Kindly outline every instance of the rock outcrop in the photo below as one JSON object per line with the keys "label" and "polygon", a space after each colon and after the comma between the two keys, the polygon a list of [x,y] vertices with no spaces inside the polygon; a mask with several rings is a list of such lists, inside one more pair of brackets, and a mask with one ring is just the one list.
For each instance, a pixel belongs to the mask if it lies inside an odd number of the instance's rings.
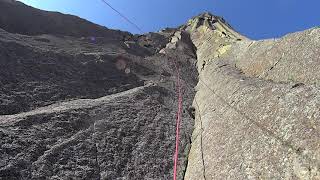
{"label": "rock outcrop", "polygon": [[320,29],[316,28],[288,35],[279,39],[253,41],[236,32],[223,18],[207,13],[196,16],[180,27],[139,35],[104,28],[74,16],[38,10],[15,1],[0,0],[0,179],[172,179],[175,141],[175,122],[177,107],[176,82],[177,77],[175,63],[179,66],[183,95],[183,109],[179,158],[178,179],[320,179],[320,123],[320,75]]}
{"label": "rock outcrop", "polygon": [[191,38],[197,49],[199,81],[196,87],[197,91],[194,101],[196,112],[195,129],[193,133],[192,146],[189,156],[188,165],[185,179],[320,179],[320,136],[319,132],[320,106],[319,72],[320,68],[320,29],[313,29],[288,35],[280,39],[257,41],[252,41],[238,34],[227,26],[221,26],[221,18],[206,14],[191,20],[185,29],[190,32]]}
{"label": "rock outcrop", "polygon": [[[163,32],[138,35],[102,28],[75,17],[33,9],[17,2],[0,1],[0,83],[0,179],[172,179],[173,155],[175,147],[175,123],[177,102],[176,91],[176,74],[174,62],[179,63],[183,87],[184,104],[179,163],[179,178],[184,176],[194,122],[190,110],[195,92],[193,88],[197,81],[197,72],[195,67],[196,57],[194,47],[186,33],[176,45],[180,48],[165,48],[175,31],[169,30]],[[65,29],[60,29],[60,24],[50,23],[50,28],[33,19],[43,17],[42,21],[64,22],[69,20],[79,27],[69,27],[68,23],[63,24]],[[19,25],[20,19],[33,26]],[[76,30],[74,34],[67,32],[69,28]],[[168,54],[160,54],[159,50],[165,50]],[[8,26],[7,21],[18,27]],[[36,17],[30,18],[35,13],[39,13]]]}

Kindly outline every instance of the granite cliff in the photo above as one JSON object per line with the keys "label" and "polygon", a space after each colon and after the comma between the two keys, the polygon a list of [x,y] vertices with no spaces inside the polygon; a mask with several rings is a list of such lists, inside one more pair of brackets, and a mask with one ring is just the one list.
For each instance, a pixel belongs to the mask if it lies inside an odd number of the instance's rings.
{"label": "granite cliff", "polygon": [[0,179],[172,179],[173,157],[175,142],[175,122],[177,107],[175,63],[179,66],[183,95],[183,109],[179,158],[178,179],[320,179],[320,88],[320,28],[315,28],[287,35],[282,38],[256,41],[249,39],[235,31],[223,18],[207,13],[200,14],[178,28],[167,28],[158,32],[136,35],[103,27],[74,16],[39,10],[14,1],[0,0]]}

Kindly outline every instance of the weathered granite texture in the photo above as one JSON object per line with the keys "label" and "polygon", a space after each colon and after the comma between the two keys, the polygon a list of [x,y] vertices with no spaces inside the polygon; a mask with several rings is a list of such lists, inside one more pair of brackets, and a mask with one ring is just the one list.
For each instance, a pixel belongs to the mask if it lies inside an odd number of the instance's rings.
{"label": "weathered granite texture", "polygon": [[[192,29],[192,22],[187,28],[191,34],[191,38],[197,49],[199,80],[194,105],[196,112],[195,129],[193,133],[192,145],[185,179],[306,179],[320,179],[320,91],[319,87],[320,53],[320,33],[319,29],[312,29],[307,31],[291,34],[280,39],[259,41],[252,41],[234,33],[229,36],[229,28],[221,28],[217,17],[209,15],[197,17],[192,21],[200,22],[196,19],[203,19],[201,24]],[[212,22],[212,27],[208,26]]]}
{"label": "weathered granite texture", "polygon": [[[196,59],[195,50],[188,34],[183,34],[174,47],[166,48],[175,30],[137,35],[103,28],[78,18],[55,13],[45,12],[28,7],[20,3],[0,0],[0,7],[0,22],[0,179],[141,179],[172,179],[173,165],[173,155],[175,147],[175,123],[177,107],[175,61],[179,66],[182,80],[184,105],[179,158],[179,179],[183,178],[186,167],[194,121],[191,107],[195,92],[194,87],[197,81]],[[60,32],[60,24],[50,24],[50,29],[31,18],[33,12],[44,21],[62,22],[65,27]],[[76,21],[77,27],[68,27],[63,21]],[[28,26],[18,23],[20,18],[35,24]],[[66,32],[68,28],[75,29],[75,33]],[[18,26],[8,26],[7,21]],[[166,54],[158,52],[164,50]]]}
{"label": "weathered granite texture", "polygon": [[174,62],[178,64],[182,80],[183,98],[183,115],[182,119],[178,179],[214,179],[320,179],[320,91],[319,87],[320,53],[320,30],[316,28],[288,35],[279,39],[253,41],[236,32],[223,18],[206,13],[197,16],[178,28],[165,29],[159,32],[135,35],[102,27],[73,16],[38,10],[10,0],[0,0],[0,179],[166,179],[172,179],[174,145],[175,141],[175,121],[177,108],[176,73]]}

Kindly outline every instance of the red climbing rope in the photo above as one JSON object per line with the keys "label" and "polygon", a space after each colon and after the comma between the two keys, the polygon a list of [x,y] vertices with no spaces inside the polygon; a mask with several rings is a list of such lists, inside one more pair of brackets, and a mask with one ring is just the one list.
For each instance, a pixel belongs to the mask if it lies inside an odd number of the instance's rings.
{"label": "red climbing rope", "polygon": [[182,102],[182,98],[181,85],[179,69],[175,60],[173,60],[176,72],[177,82],[177,89],[178,103],[178,107],[176,123],[176,139],[175,146],[174,163],[174,175],[173,173],[174,178],[172,179],[176,180],[177,178],[177,172],[178,158],[179,146],[179,142],[180,124],[181,120]]}

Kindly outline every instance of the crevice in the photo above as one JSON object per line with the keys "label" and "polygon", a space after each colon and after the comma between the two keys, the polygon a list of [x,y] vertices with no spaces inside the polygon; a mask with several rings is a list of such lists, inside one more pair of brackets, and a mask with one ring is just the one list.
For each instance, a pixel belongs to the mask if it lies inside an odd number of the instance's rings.
{"label": "crevice", "polygon": [[283,56],[279,58],[275,64],[274,62],[274,66],[273,64],[265,73],[263,73],[257,77],[261,78],[261,76],[264,76],[266,78],[271,70],[272,70],[276,67],[283,57]]}
{"label": "crevice", "polygon": [[250,42],[250,43],[247,47],[249,48],[255,41],[254,41]]}
{"label": "crevice", "polygon": [[199,77],[199,81],[207,87],[212,93],[214,95],[222,102],[230,108],[232,109],[240,115],[251,122],[253,124],[259,128],[264,134],[271,137],[275,139],[283,145],[283,146],[293,150],[293,152],[299,156],[304,158],[308,160],[310,163],[313,162],[318,165],[320,166],[320,162],[319,162],[312,160],[312,158],[305,154],[305,151],[300,147],[298,147],[294,145],[290,142],[286,141],[282,139],[276,135],[270,130],[265,127],[252,119],[243,112],[234,106],[230,105],[224,98],[219,95],[211,88],[201,79]]}
{"label": "crevice", "polygon": [[228,64],[222,64],[224,65],[219,65],[218,68],[220,68],[230,65]]}
{"label": "crevice", "polygon": [[[192,110],[194,118],[195,120],[196,118],[197,113],[196,111],[198,108],[199,114],[198,116],[201,124],[201,128],[199,133],[194,137],[196,138],[189,138],[190,146],[189,153],[190,153],[192,146],[192,139],[197,139],[200,134],[201,138],[200,136],[201,146],[201,157],[203,169],[202,176],[203,174],[203,179],[206,180],[206,173],[204,157],[202,140],[203,140],[202,135],[203,131],[202,121],[200,111],[199,105],[196,98],[196,94],[195,93],[194,99],[195,105],[196,103],[196,108],[194,107],[190,107],[190,110]],[[188,157],[189,159],[189,154],[187,157],[187,163],[185,168],[185,172],[183,174],[183,179],[185,179],[186,172],[188,168],[189,164]],[[191,93],[193,88],[193,87],[190,86],[189,83],[185,82],[186,87],[188,88]],[[198,81],[199,83],[199,80]]]}
{"label": "crevice", "polygon": [[203,146],[203,131],[204,131],[201,117],[201,113],[197,100],[195,95],[194,100],[196,105],[199,113],[198,118],[199,116],[200,125],[201,129],[199,130],[201,131],[200,134],[200,145],[201,157],[203,169],[203,174],[202,172],[203,178],[205,180],[206,180],[206,170],[204,157]]}
{"label": "crevice", "polygon": [[[267,71],[263,73],[263,71],[259,76],[258,74],[258,78],[265,78],[263,79],[267,78],[271,70],[275,69],[275,68],[283,58],[285,55],[289,53],[292,48],[292,44],[291,43],[287,51],[283,52],[281,56]],[[305,40],[306,39],[303,39],[301,40],[302,37],[299,37],[297,41],[298,43],[299,41],[301,46],[302,46]],[[273,47],[274,49],[275,44]]]}
{"label": "crevice", "polygon": [[304,83],[297,83],[292,86],[291,87],[292,89],[295,88],[299,87],[304,85]]}
{"label": "crevice", "polygon": [[192,119],[195,119],[195,108],[193,107],[189,107],[187,110],[187,111],[189,115]]}

